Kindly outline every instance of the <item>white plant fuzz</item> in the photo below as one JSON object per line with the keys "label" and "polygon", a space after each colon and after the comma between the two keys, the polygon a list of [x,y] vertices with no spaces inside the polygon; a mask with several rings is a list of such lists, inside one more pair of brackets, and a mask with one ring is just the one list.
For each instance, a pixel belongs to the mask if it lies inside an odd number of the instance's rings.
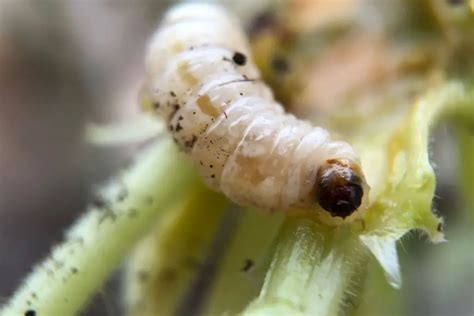
{"label": "white plant fuzz", "polygon": [[[317,200],[321,194],[321,170],[327,165],[339,160],[348,161],[340,170],[349,178],[354,175],[363,194],[357,194],[357,204],[348,206],[351,211],[344,215],[337,211],[329,210],[332,216],[353,219],[361,216],[361,212],[352,213],[357,209],[364,210],[367,204],[368,187],[361,172],[358,157],[351,146],[345,142],[333,141],[326,130],[316,127],[285,112],[281,104],[275,101],[269,88],[261,81],[259,71],[251,60],[248,43],[237,21],[220,7],[206,4],[183,4],[169,11],[151,42],[146,59],[148,99],[148,110],[164,118],[178,146],[189,155],[210,187],[220,191],[238,204],[270,210],[298,208],[311,211],[329,209]],[[341,208],[350,205],[338,197],[328,201]]]}
{"label": "white plant fuzz", "polygon": [[101,125],[92,123],[87,124],[85,130],[85,138],[86,142],[92,145],[103,146],[118,146],[137,143],[138,142],[147,140],[153,138],[165,131],[162,121],[151,118],[148,116],[142,116],[137,118],[132,118],[131,121],[102,124]]}

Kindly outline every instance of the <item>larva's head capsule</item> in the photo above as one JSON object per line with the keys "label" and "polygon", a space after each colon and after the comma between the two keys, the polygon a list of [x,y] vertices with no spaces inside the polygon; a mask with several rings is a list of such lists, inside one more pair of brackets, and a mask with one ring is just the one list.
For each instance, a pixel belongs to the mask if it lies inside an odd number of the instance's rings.
{"label": "larva's head capsule", "polygon": [[344,219],[352,214],[361,206],[365,192],[363,191],[366,187],[363,175],[359,165],[347,159],[329,159],[318,171],[316,183],[316,190],[317,200],[321,207],[328,212],[334,217],[340,217]]}

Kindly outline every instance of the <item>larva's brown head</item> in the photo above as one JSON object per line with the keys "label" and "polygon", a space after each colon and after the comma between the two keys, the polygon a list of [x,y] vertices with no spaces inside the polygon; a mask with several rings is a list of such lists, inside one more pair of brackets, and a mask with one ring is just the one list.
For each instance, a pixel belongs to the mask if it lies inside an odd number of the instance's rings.
{"label": "larva's brown head", "polygon": [[334,217],[340,217],[345,218],[355,212],[360,206],[362,202],[364,193],[363,176],[361,171],[359,165],[347,159],[329,159],[318,171],[316,182],[316,190],[317,200],[321,207],[330,213]]}

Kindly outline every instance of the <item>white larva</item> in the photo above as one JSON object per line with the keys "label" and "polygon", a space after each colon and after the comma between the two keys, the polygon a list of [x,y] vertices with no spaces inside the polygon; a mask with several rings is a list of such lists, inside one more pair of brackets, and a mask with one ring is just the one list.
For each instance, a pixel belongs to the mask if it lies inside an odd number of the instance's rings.
{"label": "white larva", "polygon": [[152,105],[152,111],[165,119],[177,144],[195,163],[208,184],[213,188],[221,191],[237,203],[272,211],[279,209],[300,209],[325,213],[322,209],[327,210],[331,216],[352,219],[359,217],[367,202],[368,189],[361,171],[356,154],[351,146],[343,142],[331,141],[327,131],[285,113],[283,107],[274,100],[271,90],[259,79],[259,71],[250,59],[250,50],[244,35],[236,20],[219,7],[207,4],[184,4],[171,9],[167,14],[149,46],[146,61],[147,76],[146,89]]}

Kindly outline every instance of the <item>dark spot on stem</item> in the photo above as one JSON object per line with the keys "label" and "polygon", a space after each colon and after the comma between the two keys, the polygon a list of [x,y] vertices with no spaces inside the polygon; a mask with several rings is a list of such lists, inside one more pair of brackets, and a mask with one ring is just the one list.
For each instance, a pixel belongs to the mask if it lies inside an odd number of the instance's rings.
{"label": "dark spot on stem", "polygon": [[146,196],[144,200],[145,203],[149,205],[153,204],[154,200],[152,196]]}
{"label": "dark spot on stem", "polygon": [[441,222],[439,222],[437,226],[437,230],[438,232],[442,232],[443,230],[443,223]]}
{"label": "dark spot on stem", "polygon": [[128,214],[129,217],[132,218],[136,218],[134,217],[138,216],[138,212],[136,208],[130,208]]}
{"label": "dark spot on stem", "polygon": [[126,199],[128,195],[128,191],[126,187],[122,187],[119,192],[117,196],[117,200],[118,202],[122,202]]}
{"label": "dark spot on stem", "polygon": [[149,273],[147,271],[141,270],[139,271],[138,271],[137,275],[139,282],[143,283],[147,281],[148,281],[149,277]]}
{"label": "dark spot on stem", "polygon": [[244,272],[248,272],[254,265],[254,261],[250,259],[246,259],[244,263],[244,267],[243,265],[242,270]]}
{"label": "dark spot on stem", "polygon": [[100,197],[96,197],[92,202],[92,205],[97,208],[101,209],[106,207],[108,204],[104,199]]}

